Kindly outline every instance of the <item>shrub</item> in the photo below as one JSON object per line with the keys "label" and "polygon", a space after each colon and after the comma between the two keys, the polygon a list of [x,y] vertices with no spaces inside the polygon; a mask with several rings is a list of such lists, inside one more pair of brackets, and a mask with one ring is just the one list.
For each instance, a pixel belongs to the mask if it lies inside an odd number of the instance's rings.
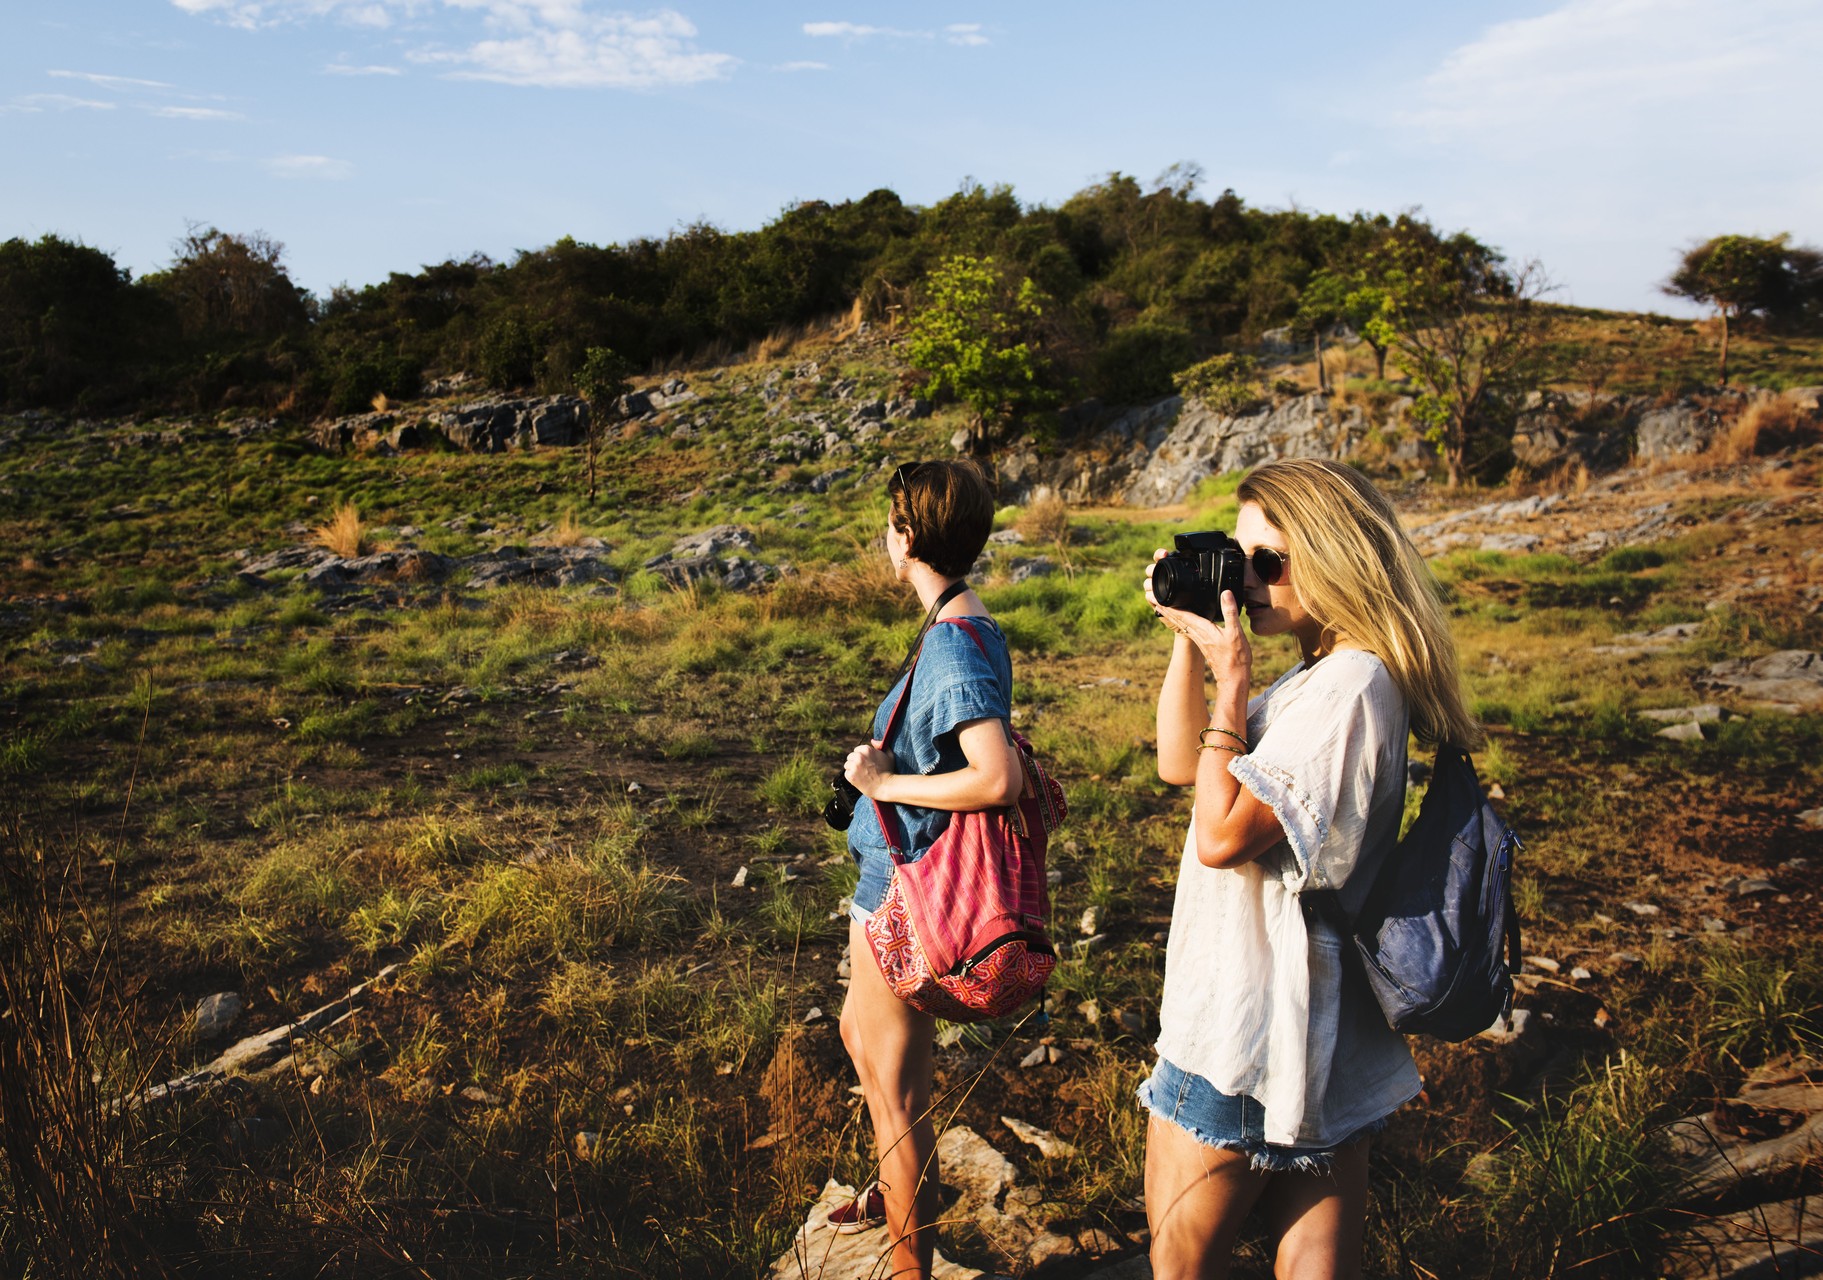
{"label": "shrub", "polygon": [[1050,496],[1037,499],[1028,504],[1014,526],[1028,543],[1067,545],[1070,538],[1070,522],[1068,506],[1061,497]]}
{"label": "shrub", "polygon": [[1097,394],[1116,405],[1156,399],[1171,394],[1174,373],[1192,362],[1194,350],[1190,332],[1182,326],[1143,321],[1110,332],[1095,359],[1094,384]]}
{"label": "shrub", "polygon": [[1200,401],[1213,412],[1231,415],[1240,414],[1253,407],[1262,398],[1262,383],[1258,362],[1254,357],[1240,354],[1226,354],[1212,357],[1174,375],[1173,383],[1184,397]]}

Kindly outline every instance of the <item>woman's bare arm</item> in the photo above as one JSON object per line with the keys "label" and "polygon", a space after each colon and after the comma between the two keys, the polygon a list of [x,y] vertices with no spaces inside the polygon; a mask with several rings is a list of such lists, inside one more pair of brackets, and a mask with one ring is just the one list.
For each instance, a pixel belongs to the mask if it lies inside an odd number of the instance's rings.
{"label": "woman's bare arm", "polygon": [[958,812],[992,808],[1015,803],[1024,790],[1025,777],[1020,758],[1002,719],[994,718],[966,721],[959,727],[958,740],[967,762],[960,770],[928,775],[895,773],[892,755],[870,744],[856,746],[843,766],[846,778],[866,795],[877,801]]}

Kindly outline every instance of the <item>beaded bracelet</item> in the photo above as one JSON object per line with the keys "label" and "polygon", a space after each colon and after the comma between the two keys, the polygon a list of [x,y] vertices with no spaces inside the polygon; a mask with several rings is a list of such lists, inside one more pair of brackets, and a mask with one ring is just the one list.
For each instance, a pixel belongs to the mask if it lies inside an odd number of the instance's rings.
{"label": "beaded bracelet", "polygon": [[1228,751],[1237,754],[1245,754],[1244,749],[1226,744],[1205,742],[1196,747],[1199,752],[1203,750],[1214,749]]}
{"label": "beaded bracelet", "polygon": [[[1225,735],[1234,739],[1242,745],[1238,750],[1245,752],[1248,744],[1245,737],[1237,732],[1216,726],[1209,726],[1199,732],[1199,743],[1205,745],[1215,745],[1207,743],[1206,735],[1211,732]],[[1235,751],[1237,748],[1228,748]]]}

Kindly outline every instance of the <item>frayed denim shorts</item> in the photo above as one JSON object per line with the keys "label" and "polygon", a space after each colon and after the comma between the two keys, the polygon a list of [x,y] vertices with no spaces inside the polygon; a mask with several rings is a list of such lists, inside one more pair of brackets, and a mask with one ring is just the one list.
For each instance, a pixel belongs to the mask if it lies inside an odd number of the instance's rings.
{"label": "frayed denim shorts", "polygon": [[1161,1056],[1154,1071],[1136,1092],[1140,1106],[1161,1120],[1173,1124],[1204,1145],[1245,1153],[1255,1171],[1328,1175],[1339,1149],[1383,1131],[1390,1116],[1369,1124],[1335,1145],[1319,1147],[1273,1145],[1264,1140],[1264,1107],[1250,1096],[1223,1094],[1202,1077],[1182,1069]]}

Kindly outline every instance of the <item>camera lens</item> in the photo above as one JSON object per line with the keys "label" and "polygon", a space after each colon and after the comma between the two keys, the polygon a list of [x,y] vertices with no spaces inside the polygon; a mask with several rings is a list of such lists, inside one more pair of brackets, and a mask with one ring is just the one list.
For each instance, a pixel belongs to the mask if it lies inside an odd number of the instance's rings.
{"label": "camera lens", "polygon": [[861,795],[858,789],[848,782],[843,774],[839,772],[831,780],[832,795],[824,807],[823,816],[827,825],[834,830],[847,830],[852,821],[854,805]]}
{"label": "camera lens", "polygon": [[1195,566],[1169,555],[1155,564],[1152,575],[1153,596],[1159,604],[1177,608],[1180,594],[1190,598],[1197,584],[1197,576]]}

